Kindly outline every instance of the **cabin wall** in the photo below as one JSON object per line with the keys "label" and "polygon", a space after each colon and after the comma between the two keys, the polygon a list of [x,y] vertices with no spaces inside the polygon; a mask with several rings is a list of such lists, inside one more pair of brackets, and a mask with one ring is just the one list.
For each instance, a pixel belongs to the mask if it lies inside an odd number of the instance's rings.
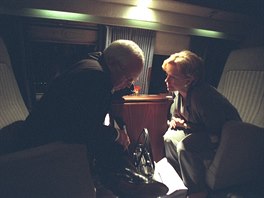
{"label": "cabin wall", "polygon": [[169,55],[182,50],[185,49],[189,49],[191,36],[185,35],[181,35],[172,33],[162,32],[157,32],[156,35],[155,45],[154,54],[163,55]]}
{"label": "cabin wall", "polygon": [[[104,39],[102,39],[104,34],[100,24],[59,20],[43,19],[39,19],[27,17],[4,15],[0,15],[0,34],[6,40],[7,45],[18,82],[23,96],[29,109],[33,106],[36,99],[36,93],[45,91],[45,82],[57,75],[61,68],[56,65],[55,59],[60,60],[60,64],[73,63],[74,61],[85,57],[88,52],[94,51],[102,49]],[[248,36],[241,39],[235,40],[206,37],[192,35],[172,32],[160,31],[156,30],[156,37],[153,64],[151,70],[149,94],[166,92],[166,88],[164,83],[165,75],[161,68],[162,61],[171,54],[184,49],[190,49],[205,59],[207,74],[207,79],[213,86],[217,86],[226,58],[230,51],[236,48],[263,45],[263,29],[253,28]],[[44,68],[49,68],[49,72],[44,71]],[[51,76],[44,76],[48,73]],[[41,57],[45,61],[40,61]],[[37,65],[42,65],[39,69]],[[37,72],[40,76],[35,76]],[[68,57],[72,57],[71,61]]]}

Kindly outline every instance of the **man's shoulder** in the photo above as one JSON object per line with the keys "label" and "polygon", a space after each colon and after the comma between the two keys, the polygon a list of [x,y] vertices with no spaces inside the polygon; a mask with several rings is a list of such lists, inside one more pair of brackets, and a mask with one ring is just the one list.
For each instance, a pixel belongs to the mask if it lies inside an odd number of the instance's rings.
{"label": "man's shoulder", "polygon": [[103,69],[99,62],[97,60],[91,59],[84,59],[78,62],[73,66],[73,70],[88,70],[103,71]]}

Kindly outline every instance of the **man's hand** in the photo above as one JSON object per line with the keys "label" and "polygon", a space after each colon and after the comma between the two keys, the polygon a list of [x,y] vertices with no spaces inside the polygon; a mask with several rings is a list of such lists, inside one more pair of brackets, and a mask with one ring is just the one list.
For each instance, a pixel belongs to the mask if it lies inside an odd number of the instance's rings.
{"label": "man's hand", "polygon": [[127,133],[126,134],[126,130],[124,130],[118,129],[119,135],[119,137],[116,141],[124,147],[124,150],[127,150],[129,145],[130,145],[130,139]]}

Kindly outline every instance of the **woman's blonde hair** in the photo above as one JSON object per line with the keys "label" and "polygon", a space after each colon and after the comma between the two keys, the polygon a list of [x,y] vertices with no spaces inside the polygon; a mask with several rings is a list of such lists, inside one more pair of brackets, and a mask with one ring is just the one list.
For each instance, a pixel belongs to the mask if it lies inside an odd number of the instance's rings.
{"label": "woman's blonde hair", "polygon": [[203,79],[204,79],[204,65],[203,60],[199,56],[192,52],[188,50],[184,50],[180,52],[172,54],[170,57],[163,62],[162,67],[165,72],[171,75],[174,75],[175,73],[179,73],[187,77],[189,76],[193,76],[196,82],[197,81]]}

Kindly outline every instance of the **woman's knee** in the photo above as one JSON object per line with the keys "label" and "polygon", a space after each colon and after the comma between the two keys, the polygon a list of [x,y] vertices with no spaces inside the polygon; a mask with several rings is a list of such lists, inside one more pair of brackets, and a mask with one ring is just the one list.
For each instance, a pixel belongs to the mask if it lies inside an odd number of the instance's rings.
{"label": "woman's knee", "polygon": [[164,146],[166,154],[168,151],[173,152],[174,152],[174,149],[176,152],[176,146],[171,139],[167,138],[164,139]]}

